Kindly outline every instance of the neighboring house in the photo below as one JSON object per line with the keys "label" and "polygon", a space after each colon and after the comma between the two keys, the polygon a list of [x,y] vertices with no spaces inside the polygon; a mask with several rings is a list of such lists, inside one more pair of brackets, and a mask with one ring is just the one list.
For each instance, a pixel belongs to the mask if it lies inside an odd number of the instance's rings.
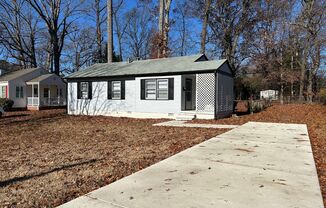
{"label": "neighboring house", "polygon": [[68,84],[68,113],[75,115],[101,115],[120,116],[142,118],[182,118],[180,117],[211,119],[228,116],[232,114],[233,110],[233,77],[227,60],[209,61],[205,55],[190,56],[145,60],[131,62],[109,63],[96,64],[84,70],[76,72],[66,77]]}
{"label": "neighboring house", "polygon": [[0,68],[0,76],[5,74],[5,70]]}
{"label": "neighboring house", "polygon": [[262,90],[264,91],[260,91],[260,99],[265,99],[274,100],[278,100],[278,91],[276,90]]}
{"label": "neighboring house", "polygon": [[40,108],[54,106],[66,106],[66,83],[58,76],[54,74],[51,74],[44,70],[40,68],[34,68],[32,69],[24,69],[11,72],[0,76],[0,98],[8,98],[14,101],[14,108],[26,108],[32,110],[39,110]]}

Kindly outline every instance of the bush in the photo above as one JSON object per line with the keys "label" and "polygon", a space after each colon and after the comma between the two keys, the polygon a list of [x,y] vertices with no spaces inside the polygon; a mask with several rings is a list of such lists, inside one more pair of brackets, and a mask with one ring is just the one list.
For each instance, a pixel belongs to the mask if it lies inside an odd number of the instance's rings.
{"label": "bush", "polygon": [[266,100],[259,101],[249,100],[248,103],[248,109],[249,113],[255,113],[263,111],[265,109],[270,106],[270,102]]}
{"label": "bush", "polygon": [[326,105],[326,88],[322,88],[324,89],[321,89],[318,95],[320,100],[320,102],[321,102]]}
{"label": "bush", "polygon": [[2,107],[4,111],[12,110],[10,109],[13,107],[14,101],[6,98],[0,98],[0,107]]}

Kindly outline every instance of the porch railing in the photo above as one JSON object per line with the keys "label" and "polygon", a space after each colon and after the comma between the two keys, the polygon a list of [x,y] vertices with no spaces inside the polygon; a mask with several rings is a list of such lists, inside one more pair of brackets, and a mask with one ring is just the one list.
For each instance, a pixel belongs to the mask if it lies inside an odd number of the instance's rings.
{"label": "porch railing", "polygon": [[28,105],[33,106],[65,106],[66,104],[66,99],[63,97],[59,97],[41,98],[40,99],[37,97],[28,97]]}
{"label": "porch railing", "polygon": [[39,106],[39,98],[37,97],[28,97],[27,100],[27,104],[30,106]]}
{"label": "porch railing", "polygon": [[48,98],[42,98],[41,101],[41,106],[62,106],[66,105],[66,99],[62,97],[52,97]]}

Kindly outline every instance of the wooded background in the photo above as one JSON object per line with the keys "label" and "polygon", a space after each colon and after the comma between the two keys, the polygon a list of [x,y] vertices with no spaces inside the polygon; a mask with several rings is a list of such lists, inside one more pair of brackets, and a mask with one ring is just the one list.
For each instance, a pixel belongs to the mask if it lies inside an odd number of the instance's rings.
{"label": "wooded background", "polygon": [[187,55],[199,53],[205,53],[209,58],[216,59],[224,58],[228,59],[236,79],[236,94],[238,98],[247,98],[256,94],[262,89],[272,89],[279,90],[282,97],[286,95],[299,100],[312,102],[325,87],[325,48],[326,38],[325,23],[326,2],[322,0],[175,0],[64,0],[48,0],[44,1],[34,0],[0,0],[0,58],[25,68],[34,67],[43,67],[56,74],[68,74],[82,69],[95,63],[103,63],[109,61],[125,61],[129,58],[136,59],[145,59]]}

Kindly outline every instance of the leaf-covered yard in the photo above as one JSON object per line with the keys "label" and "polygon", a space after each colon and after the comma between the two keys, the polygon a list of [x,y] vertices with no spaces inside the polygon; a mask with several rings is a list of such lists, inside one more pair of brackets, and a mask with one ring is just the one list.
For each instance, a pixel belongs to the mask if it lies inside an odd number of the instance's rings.
{"label": "leaf-covered yard", "polygon": [[103,117],[71,116],[66,115],[63,110],[49,110],[38,112],[29,112],[25,111],[8,113],[5,118],[0,118],[0,207],[53,207],[75,198],[153,164],[187,148],[226,131],[227,130],[153,127],[153,123],[161,122],[161,120],[149,120]]}
{"label": "leaf-covered yard", "polygon": [[268,108],[264,111],[253,115],[247,115],[241,116],[237,118],[234,117],[217,120],[195,120],[190,122],[203,123],[226,124],[237,124],[241,125],[249,121],[267,122],[284,123],[296,123],[307,124],[315,161],[324,201],[325,206],[326,204],[326,106],[324,105],[310,104],[312,105],[302,104],[289,104],[285,105],[274,105]]}
{"label": "leaf-covered yard", "polygon": [[[14,112],[7,114],[5,118],[0,119],[0,207],[53,207],[95,189],[110,183],[170,156],[180,151],[226,131],[226,130],[187,128],[153,127],[153,123],[161,122],[163,120],[150,120],[119,118],[101,117],[71,116],[65,115],[64,110],[51,110],[38,112]],[[209,120],[196,120],[191,122],[229,124],[243,124],[250,121],[293,123],[307,123],[323,196],[326,204],[326,106],[318,105],[309,105],[293,104],[291,105],[275,105],[260,113],[252,115],[246,115],[236,118],[228,118],[215,121]]]}

